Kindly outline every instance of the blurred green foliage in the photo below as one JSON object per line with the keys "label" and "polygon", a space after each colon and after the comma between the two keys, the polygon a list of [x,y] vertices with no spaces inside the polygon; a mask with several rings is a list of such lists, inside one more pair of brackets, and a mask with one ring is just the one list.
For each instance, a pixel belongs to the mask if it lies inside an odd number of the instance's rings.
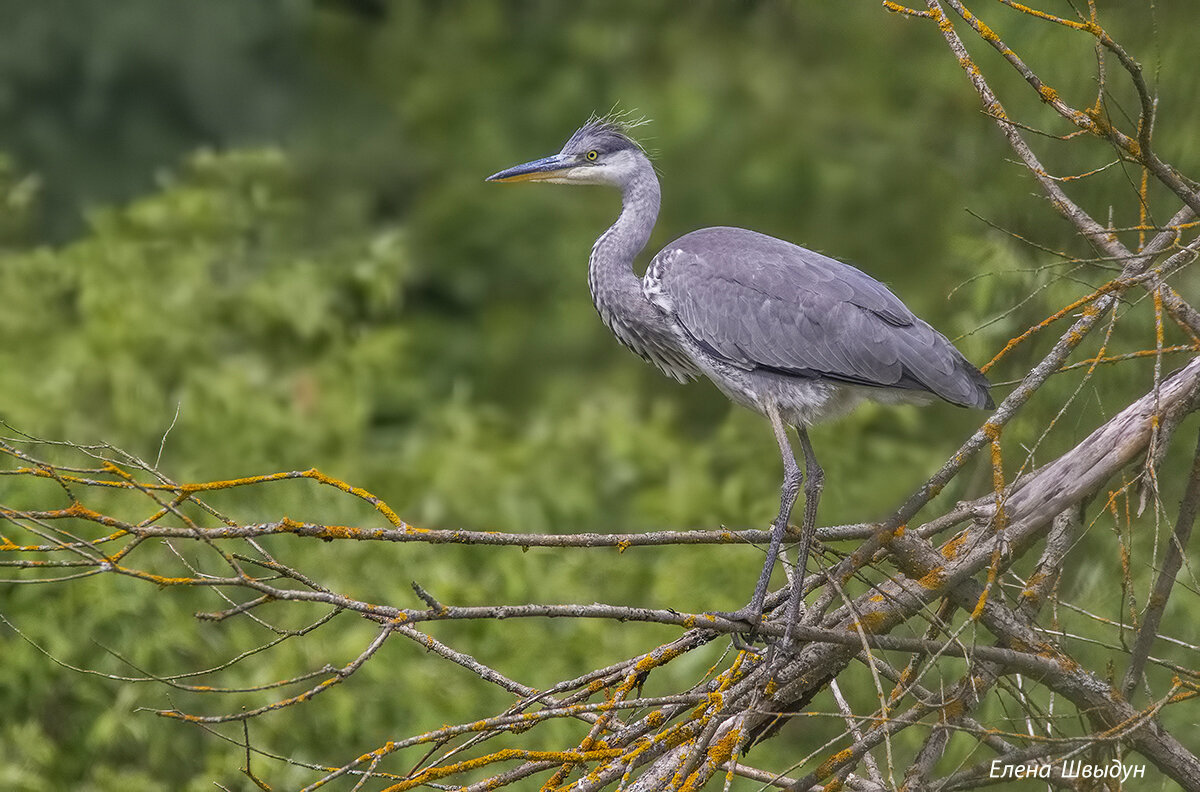
{"label": "blurred green foliage", "polygon": [[[375,491],[415,525],[541,532],[763,525],[775,511],[779,460],[766,426],[703,384],[680,390],[617,346],[593,315],[583,274],[589,245],[617,210],[611,193],[483,185],[488,172],[553,151],[588,114],[619,106],[654,118],[644,130],[664,180],[664,211],[651,247],[702,225],[743,224],[862,265],[982,363],[1012,336],[1108,277],[1095,269],[1072,269],[959,211],[962,206],[1049,247],[1083,253],[1032,191],[932,30],[864,3],[424,2],[0,2],[0,311],[0,417],[20,432],[83,443],[110,442],[157,464],[178,481],[314,467]],[[128,685],[59,669],[9,630],[0,630],[6,672],[0,683],[0,787],[17,790],[245,788],[235,747],[134,708],[213,705],[155,685]],[[278,540],[271,549],[329,585],[366,598],[416,605],[406,586],[415,577],[446,602],[612,601],[696,610],[735,607],[748,593],[761,557],[733,549],[560,554],[494,549],[352,546]],[[50,588],[0,583],[0,612],[62,661],[132,676],[104,646],[157,675],[206,667],[270,637],[254,623],[194,623],[190,613],[220,607],[210,595],[95,579]],[[335,765],[388,739],[506,706],[505,698],[408,646],[391,645],[343,689],[252,726],[255,744],[306,761]],[[830,482],[821,505],[825,523],[881,517],[953,450],[980,416],[941,405],[921,411],[870,407],[813,434]],[[671,633],[642,627],[442,624],[432,631],[530,685],[545,684],[646,648]],[[1154,57],[1161,80],[1163,153],[1196,174],[1197,74],[1172,28],[1183,4],[1158,3],[1157,29],[1126,7],[1109,8],[1115,34]],[[373,525],[378,515],[337,493],[291,483],[212,499],[243,521],[280,517]],[[343,617],[221,684],[250,684],[353,658],[371,630]],[[1101,371],[1035,453],[1044,461],[1149,385],[1149,363]],[[1060,90],[1084,104],[1090,91],[1090,47],[1056,29],[1009,20],[1037,68],[1062,66]],[[1050,384],[1008,434],[1012,471],[1081,378],[1077,371]],[[1129,212],[1128,175],[1117,169],[1081,186],[1089,209]],[[1119,619],[1119,595],[1103,582],[1116,554],[1102,549],[1068,586],[1091,592]],[[1125,307],[1113,350],[1152,345],[1152,319],[1144,302]],[[841,728],[828,722],[761,748],[788,756]],[[1019,377],[1050,340],[1038,338],[1006,360],[993,379]],[[53,504],[54,489],[32,491],[0,478],[0,502]],[[991,472],[982,467],[956,481],[945,501],[985,491]],[[302,784],[305,773],[273,764],[263,774],[282,787]],[[1064,146],[1056,168],[1096,167]]]}

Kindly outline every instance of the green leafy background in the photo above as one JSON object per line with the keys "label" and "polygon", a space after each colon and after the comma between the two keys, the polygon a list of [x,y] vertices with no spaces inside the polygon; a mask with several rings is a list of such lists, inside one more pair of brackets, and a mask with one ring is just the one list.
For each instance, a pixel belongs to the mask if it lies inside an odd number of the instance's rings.
{"label": "green leafy background", "polygon": [[[767,426],[702,383],[684,388],[662,378],[612,341],[589,305],[584,267],[591,242],[616,213],[617,197],[603,190],[484,185],[487,173],[552,152],[589,113],[619,107],[653,119],[641,131],[664,181],[664,210],[650,248],[703,225],[744,225],[816,248],[871,271],[980,364],[1023,329],[1110,277],[1097,267],[1073,267],[996,229],[1008,229],[1049,247],[1084,254],[1018,167],[931,25],[891,16],[871,2],[334,2],[134,0],[125,3],[0,1],[0,419],[34,437],[113,444],[152,462],[176,480],[196,481],[312,467],[374,491],[416,526],[547,532],[765,526],[777,506],[779,459]],[[0,788],[18,790],[246,789],[237,747],[138,708],[232,711],[269,702],[269,693],[209,701],[152,683],[126,684],[61,668],[10,629],[0,628]],[[747,597],[762,554],[738,548],[558,552],[277,540],[270,549],[327,585],[363,598],[416,607],[410,579],[452,604],[599,601],[699,610],[736,607]],[[196,622],[191,613],[221,607],[211,593],[169,590],[103,576],[51,587],[0,582],[0,614],[60,661],[117,675],[167,674],[210,667],[272,636],[252,621]],[[307,705],[257,720],[250,732],[256,746],[301,760],[336,766],[386,740],[505,708],[509,698],[416,648],[393,641],[350,682]],[[924,410],[869,407],[812,434],[828,476],[822,523],[883,517],[956,448],[981,415],[941,404]],[[529,685],[545,685],[668,640],[675,632],[641,625],[537,623],[435,625],[432,633]],[[1188,173],[1197,174],[1200,82],[1187,2],[1160,2],[1152,13],[1140,4],[1099,3],[1113,33],[1146,62],[1160,89],[1160,150]],[[304,481],[213,495],[212,502],[243,521],[291,518],[377,526],[381,519],[362,503]],[[352,659],[372,636],[371,628],[344,615],[308,636],[199,684],[249,685]],[[1092,101],[1094,56],[1087,40],[998,10],[994,22],[1077,105]],[[1151,363],[1099,369],[1034,455],[1044,462],[1150,386]],[[1115,620],[1126,614],[1112,579],[1120,570],[1110,521],[1095,524],[1061,590]],[[1005,436],[1010,474],[1081,377],[1078,371],[1055,378]],[[1117,167],[1077,186],[1088,209],[1119,226],[1137,223],[1130,172]],[[758,750],[784,767],[843,728],[811,719]],[[1110,352],[1153,346],[1153,315],[1146,300],[1125,304]],[[1054,169],[1078,173],[1107,161],[1102,146],[1039,141]],[[56,489],[0,477],[0,503],[61,506]],[[1023,346],[991,374],[997,383],[1019,377],[1052,342],[1049,335]],[[1012,75],[995,72],[1015,112],[1054,125]],[[311,782],[310,772],[261,760],[255,767],[277,789]],[[986,492],[991,470],[978,466],[954,482],[943,502]],[[1149,563],[1155,522],[1148,515],[1129,530],[1137,561]],[[701,676],[713,653],[662,674],[663,691]],[[263,615],[297,628],[320,614],[274,606]],[[983,759],[954,743],[944,766]],[[1135,107],[1114,77],[1113,107]],[[1178,497],[1176,476],[1164,475],[1168,505]],[[565,725],[548,739],[578,739]],[[1187,464],[1176,448],[1166,470]],[[850,698],[870,702],[869,683]]]}

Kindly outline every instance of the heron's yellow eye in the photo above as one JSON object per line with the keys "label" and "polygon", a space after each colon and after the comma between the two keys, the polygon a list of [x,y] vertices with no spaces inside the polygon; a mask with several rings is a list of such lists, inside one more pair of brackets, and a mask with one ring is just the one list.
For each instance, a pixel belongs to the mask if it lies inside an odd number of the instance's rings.
{"label": "heron's yellow eye", "polygon": [[598,151],[594,150],[590,150],[585,155],[587,160],[591,161],[595,161],[598,157]]}

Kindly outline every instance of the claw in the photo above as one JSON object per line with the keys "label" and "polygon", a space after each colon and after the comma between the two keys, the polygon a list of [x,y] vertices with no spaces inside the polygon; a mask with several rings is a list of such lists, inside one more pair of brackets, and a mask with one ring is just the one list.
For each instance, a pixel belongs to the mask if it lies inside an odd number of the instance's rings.
{"label": "claw", "polygon": [[744,623],[748,629],[743,633],[731,633],[732,640],[735,648],[740,651],[750,651],[758,655],[759,651],[752,645],[759,638],[758,631],[761,625],[763,616],[761,604],[755,609],[753,603],[731,612],[715,611],[710,614],[729,621]]}

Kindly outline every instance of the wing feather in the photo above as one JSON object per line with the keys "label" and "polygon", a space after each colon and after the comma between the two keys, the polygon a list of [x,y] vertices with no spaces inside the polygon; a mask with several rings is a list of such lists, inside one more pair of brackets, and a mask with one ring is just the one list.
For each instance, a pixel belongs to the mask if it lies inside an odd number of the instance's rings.
{"label": "wing feather", "polygon": [[734,365],[748,369],[761,368],[799,377],[821,377],[859,385],[927,391],[955,404],[977,407],[992,407],[986,379],[940,333],[918,318],[883,284],[851,266],[775,238],[738,228],[709,228],[681,237],[658,254],[646,277],[656,279],[652,287],[666,298],[655,301],[706,351]]}

